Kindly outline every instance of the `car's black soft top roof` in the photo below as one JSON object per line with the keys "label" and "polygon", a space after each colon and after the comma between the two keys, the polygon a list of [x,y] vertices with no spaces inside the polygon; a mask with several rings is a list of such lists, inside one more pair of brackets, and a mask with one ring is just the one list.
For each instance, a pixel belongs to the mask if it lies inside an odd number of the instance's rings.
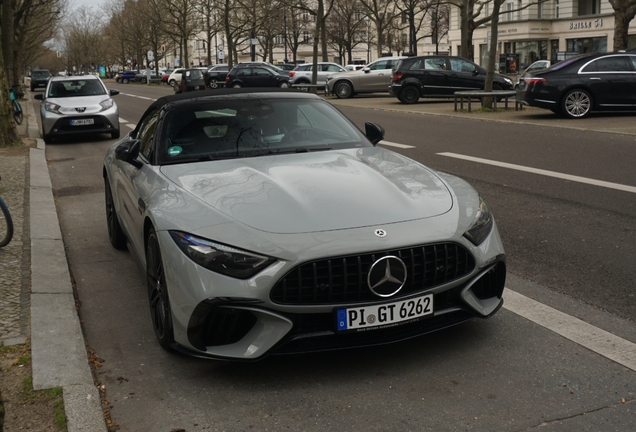
{"label": "car's black soft top roof", "polygon": [[206,90],[188,92],[172,95],[162,97],[156,100],[147,110],[160,108],[167,104],[189,100],[200,101],[207,99],[213,99],[220,96],[235,96],[253,94],[265,94],[270,93],[279,95],[282,94],[289,94],[291,93],[305,95],[309,97],[314,94],[296,89],[264,88],[249,88],[251,89],[242,88],[238,89],[234,88],[222,88],[224,89]]}

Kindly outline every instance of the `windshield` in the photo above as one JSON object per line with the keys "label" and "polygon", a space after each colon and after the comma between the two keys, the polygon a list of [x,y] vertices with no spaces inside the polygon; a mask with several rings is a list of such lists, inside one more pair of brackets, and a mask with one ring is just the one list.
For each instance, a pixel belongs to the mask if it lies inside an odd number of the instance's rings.
{"label": "windshield", "polygon": [[48,78],[50,75],[51,74],[47,71],[35,71],[33,72],[32,73],[32,78],[40,79],[44,78]]}
{"label": "windshield", "polygon": [[51,83],[47,97],[55,98],[85,96],[100,95],[107,95],[106,91],[100,81],[94,79],[92,80],[80,80],[58,81]]}
{"label": "windshield", "polygon": [[328,103],[318,100],[296,99],[255,99],[241,100],[230,99],[215,101],[170,112],[164,122],[163,133],[158,151],[160,164],[182,163],[187,162],[262,156],[286,153],[296,153],[358,147],[371,147],[370,143],[347,119]]}

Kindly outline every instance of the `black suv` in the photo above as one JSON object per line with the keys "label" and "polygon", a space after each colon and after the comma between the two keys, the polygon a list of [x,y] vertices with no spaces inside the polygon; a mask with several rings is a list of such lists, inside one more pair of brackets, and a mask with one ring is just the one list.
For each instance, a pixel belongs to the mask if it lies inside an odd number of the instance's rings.
{"label": "black suv", "polygon": [[[446,56],[422,56],[404,59],[399,62],[394,70],[390,92],[397,97],[401,102],[409,104],[416,103],[420,97],[442,98],[453,97],[456,91],[477,90],[484,90],[486,73],[485,69],[470,61],[460,57]],[[493,90],[512,90],[514,86],[513,81],[502,75],[495,73],[493,80]]]}
{"label": "black suv", "polygon": [[31,75],[30,90],[33,91],[37,88],[41,87],[46,88],[51,75],[49,70],[34,70]]}
{"label": "black suv", "polygon": [[228,64],[218,64],[208,69],[207,75],[207,81],[206,83],[209,88],[214,89],[220,88],[225,86],[226,79],[229,69]]}
{"label": "black suv", "polygon": [[262,63],[245,63],[234,66],[232,70],[227,74],[226,81],[226,87],[238,88],[245,87],[275,87],[286,88],[290,87],[289,81],[290,79],[289,75]]}

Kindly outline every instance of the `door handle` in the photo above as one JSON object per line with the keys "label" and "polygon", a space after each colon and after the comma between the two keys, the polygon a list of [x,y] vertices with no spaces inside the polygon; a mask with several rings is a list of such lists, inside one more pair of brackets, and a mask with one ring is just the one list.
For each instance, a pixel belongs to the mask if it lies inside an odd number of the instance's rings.
{"label": "door handle", "polygon": [[601,78],[597,77],[591,77],[588,79],[593,80],[601,80]]}

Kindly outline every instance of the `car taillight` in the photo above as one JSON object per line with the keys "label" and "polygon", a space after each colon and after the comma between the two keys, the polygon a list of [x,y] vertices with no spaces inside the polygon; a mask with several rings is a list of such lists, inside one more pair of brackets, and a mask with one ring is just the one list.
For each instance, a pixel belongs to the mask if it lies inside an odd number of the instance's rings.
{"label": "car taillight", "polygon": [[226,76],[226,82],[230,83],[228,82],[230,82],[230,77],[228,76]]}
{"label": "car taillight", "polygon": [[396,73],[398,72],[394,73],[393,74],[393,81],[395,82],[397,82],[402,78],[403,74],[401,73]]}
{"label": "car taillight", "polygon": [[524,78],[524,80],[528,85],[541,83],[546,82],[546,79],[544,78],[535,78],[531,77],[529,78]]}
{"label": "car taillight", "polygon": [[292,77],[296,74],[295,73],[294,71],[290,71],[289,74],[290,77]]}

